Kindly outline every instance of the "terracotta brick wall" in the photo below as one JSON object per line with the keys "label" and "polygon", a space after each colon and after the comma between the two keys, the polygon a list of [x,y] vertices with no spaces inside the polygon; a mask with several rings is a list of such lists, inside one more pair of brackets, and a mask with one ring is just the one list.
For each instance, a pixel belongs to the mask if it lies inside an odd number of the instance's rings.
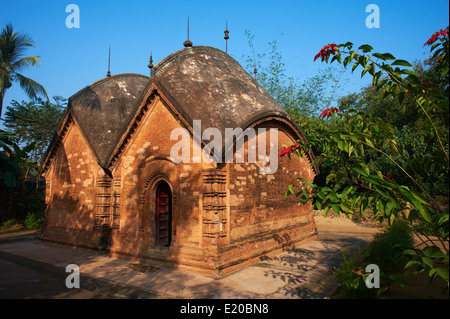
{"label": "terracotta brick wall", "polygon": [[76,122],[72,122],[53,161],[51,168],[47,172],[45,176],[47,182],[46,186],[51,189],[47,192],[48,208],[47,223],[45,231],[42,235],[44,239],[87,246],[93,246],[97,245],[97,240],[93,231],[95,206],[95,189],[96,179],[100,169],[91,151]]}
{"label": "terracotta brick wall", "polygon": [[[203,167],[201,163],[174,164],[170,159],[170,150],[177,141],[170,140],[170,135],[173,129],[182,126],[158,98],[149,109],[142,122],[124,151],[113,174],[122,176],[121,212],[120,229],[116,234],[114,249],[118,251],[137,254],[141,253],[151,255],[155,239],[154,202],[155,198],[154,187],[159,180],[164,180],[171,186],[173,206],[172,213],[172,243],[167,257],[173,260],[183,259],[183,247],[197,249],[201,246],[201,215],[200,211],[201,189],[201,174]],[[194,254],[198,256],[198,251]]]}
{"label": "terracotta brick wall", "polygon": [[[274,250],[293,248],[297,242],[314,236],[316,227],[310,211],[310,206],[301,204],[294,196],[284,197],[290,183],[294,178],[299,177],[312,181],[314,174],[307,159],[292,157],[291,161],[287,157],[279,158],[278,169],[275,174],[260,174],[258,164],[247,163],[243,164],[229,164],[229,187],[230,225],[231,229],[228,245],[224,245],[221,251],[221,263],[224,267],[228,265],[233,266],[236,262],[243,263],[261,254]],[[295,141],[282,127],[278,127],[278,151],[295,143]],[[248,148],[248,141],[243,146]],[[269,141],[269,134],[267,133],[267,141]]]}
{"label": "terracotta brick wall", "polygon": [[[112,177],[107,177],[97,162],[75,121],[70,126],[46,175],[49,201],[46,229],[42,235],[43,239],[94,248],[109,248],[112,253],[169,261],[174,264],[180,264],[211,275],[223,273],[257,260],[263,254],[294,247],[296,242],[313,237],[315,226],[309,207],[301,205],[294,196],[283,198],[288,186],[294,178],[299,177],[312,181],[314,174],[307,159],[280,157],[276,174],[260,174],[260,163],[233,163],[216,166],[205,162],[193,163],[193,153],[191,149],[191,163],[174,164],[170,158],[170,150],[177,141],[170,140],[171,131],[182,126],[168,109],[168,105],[157,97],[150,105],[112,170]],[[172,241],[169,249],[155,248],[155,187],[160,180],[168,183],[172,193]],[[296,142],[282,125],[271,122],[263,126],[278,128],[278,152]],[[248,140],[244,145],[244,153],[248,154]],[[105,233],[102,223],[108,226]],[[271,141],[267,131],[266,141]],[[270,152],[268,145],[265,154]]]}

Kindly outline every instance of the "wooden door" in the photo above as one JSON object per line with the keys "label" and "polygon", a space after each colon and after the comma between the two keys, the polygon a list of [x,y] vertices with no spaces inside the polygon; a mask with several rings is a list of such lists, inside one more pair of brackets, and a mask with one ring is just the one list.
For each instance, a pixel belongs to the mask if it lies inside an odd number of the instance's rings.
{"label": "wooden door", "polygon": [[156,244],[163,246],[169,246],[171,242],[171,193],[170,188],[166,182],[162,182],[158,185],[156,193],[155,214],[156,238]]}

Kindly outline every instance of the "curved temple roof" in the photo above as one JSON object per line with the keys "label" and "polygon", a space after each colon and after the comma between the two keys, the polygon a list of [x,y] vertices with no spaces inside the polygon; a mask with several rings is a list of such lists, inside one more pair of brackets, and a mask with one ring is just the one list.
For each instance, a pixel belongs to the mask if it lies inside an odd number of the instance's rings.
{"label": "curved temple roof", "polygon": [[[170,55],[153,67],[151,77],[135,74],[120,74],[104,78],[86,87],[70,97],[67,110],[60,125],[60,129],[68,113],[73,115],[102,167],[107,168],[108,162],[120,141],[124,138],[147,92],[155,85],[192,127],[193,120],[201,120],[202,130],[211,127],[218,128],[224,137],[225,128],[240,128],[245,129],[254,122],[268,117],[282,119],[302,137],[301,131],[284,110],[267,91],[228,54],[218,49],[205,46],[196,46],[182,49]],[[54,144],[58,145],[54,139],[47,152],[54,152]],[[44,161],[48,160],[48,153]]]}
{"label": "curved temple roof", "polygon": [[270,115],[289,118],[286,112],[264,88],[255,80],[228,54],[218,49],[205,46],[194,46],[177,51],[166,58],[156,65],[150,81],[156,84],[191,124],[193,120],[202,120],[202,128],[212,127],[217,128],[223,132],[225,128],[245,128],[254,121],[261,117]]}
{"label": "curved temple roof", "polygon": [[106,163],[109,155],[114,149],[129,123],[135,112],[149,78],[146,76],[135,74],[120,74],[104,78],[84,88],[69,98],[68,108],[75,118],[94,153],[102,166]]}

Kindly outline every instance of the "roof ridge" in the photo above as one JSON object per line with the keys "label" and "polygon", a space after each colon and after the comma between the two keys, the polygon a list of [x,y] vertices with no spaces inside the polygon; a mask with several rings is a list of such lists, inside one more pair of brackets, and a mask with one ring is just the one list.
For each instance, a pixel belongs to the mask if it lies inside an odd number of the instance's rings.
{"label": "roof ridge", "polygon": [[209,46],[201,45],[199,46],[187,47],[174,52],[157,63],[154,67],[154,71],[153,75],[158,76],[162,74],[171,66],[173,61],[177,61],[186,57],[201,53],[210,52],[211,51],[227,55],[231,58],[227,53],[217,48]]}
{"label": "roof ridge", "polygon": [[90,89],[97,87],[102,84],[111,80],[116,79],[122,77],[131,77],[129,76],[137,77],[141,77],[149,79],[149,77],[141,74],[133,73],[122,73],[118,74],[112,75],[109,77],[105,77],[94,82],[86,86],[71,96],[69,97],[69,101],[68,105],[69,105],[71,101],[83,95],[84,94]]}

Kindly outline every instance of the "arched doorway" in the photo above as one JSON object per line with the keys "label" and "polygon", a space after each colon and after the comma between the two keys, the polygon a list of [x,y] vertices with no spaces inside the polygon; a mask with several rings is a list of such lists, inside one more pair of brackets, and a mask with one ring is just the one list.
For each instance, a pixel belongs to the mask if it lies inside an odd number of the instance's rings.
{"label": "arched doorway", "polygon": [[168,246],[171,244],[171,240],[172,208],[172,196],[170,187],[165,181],[161,181],[156,185],[155,204],[155,244],[161,246]]}

